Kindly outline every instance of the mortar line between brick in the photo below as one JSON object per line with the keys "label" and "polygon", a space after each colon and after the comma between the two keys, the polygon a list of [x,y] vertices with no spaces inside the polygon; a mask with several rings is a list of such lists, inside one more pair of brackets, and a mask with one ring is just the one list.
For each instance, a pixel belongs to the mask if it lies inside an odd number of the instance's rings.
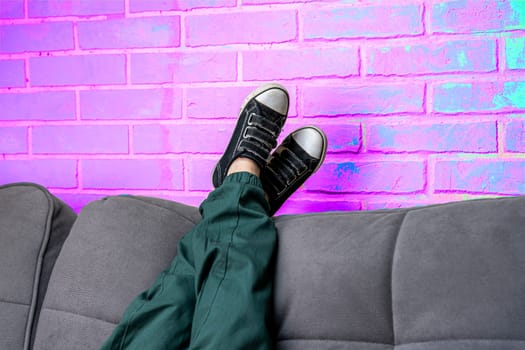
{"label": "mortar line between brick", "polygon": [[31,87],[30,74],[30,66],[29,57],[25,57],[24,60],[24,65],[25,83],[25,88],[29,88]]}
{"label": "mortar line between brick", "polygon": [[75,96],[75,119],[77,122],[81,121],[81,117],[80,98],[80,91],[77,89],[74,90]]}
{"label": "mortar line between brick", "polygon": [[29,19],[29,15],[28,13],[29,11],[28,6],[29,8],[28,1],[30,0],[24,0],[23,2],[24,18],[25,19]]}
{"label": "mortar line between brick", "polygon": [[31,126],[30,125],[27,129],[27,155],[31,157],[33,152],[32,137],[32,133],[33,127]]}
{"label": "mortar line between brick", "polygon": [[129,17],[130,13],[130,5],[129,0],[124,0],[124,15],[125,17]]}
{"label": "mortar line between brick", "polygon": [[242,82],[244,78],[243,75],[243,64],[244,66],[243,54],[240,50],[237,54],[237,80],[238,82]]}
{"label": "mortar line between brick", "polygon": [[506,47],[506,43],[504,38],[500,37],[500,38],[496,40],[496,65],[498,72],[504,72],[506,69],[506,57],[505,53]]}
{"label": "mortar line between brick", "polygon": [[498,120],[496,121],[497,139],[496,141],[497,145],[497,151],[498,155],[501,155],[505,153],[505,147],[506,131],[504,125],[505,124],[502,120]]}
{"label": "mortar line between brick", "polygon": [[131,55],[130,53],[126,53],[125,56],[125,81],[127,86],[132,85],[131,78]]}
{"label": "mortar line between brick", "polygon": [[299,43],[300,43],[304,42],[304,23],[302,14],[300,9],[298,9],[296,13],[296,19],[297,25],[296,29],[297,33],[297,39]]}
{"label": "mortar line between brick", "polygon": [[187,18],[186,14],[181,14],[179,18],[179,26],[180,30],[179,33],[180,37],[179,40],[179,44],[180,48],[186,48],[187,45],[186,40],[186,16]]}
{"label": "mortar line between brick", "polygon": [[72,27],[73,25],[73,35],[74,49],[73,51],[77,52],[81,52],[79,42],[78,24],[77,22],[73,22]]}
{"label": "mortar line between brick", "polygon": [[182,88],[181,93],[181,117],[180,119],[181,121],[185,121],[189,119],[188,114],[188,105],[187,88]]}

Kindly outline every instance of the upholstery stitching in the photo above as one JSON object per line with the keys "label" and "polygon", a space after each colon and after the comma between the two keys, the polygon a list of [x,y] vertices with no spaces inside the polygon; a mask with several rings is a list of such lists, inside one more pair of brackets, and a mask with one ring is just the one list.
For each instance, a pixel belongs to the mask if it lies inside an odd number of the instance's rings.
{"label": "upholstery stitching", "polygon": [[92,319],[98,321],[110,324],[114,326],[117,324],[97,317],[90,316],[75,312],[60,309],[48,307],[45,307],[41,309],[43,311],[47,310],[59,313],[63,313],[81,317],[84,318]]}
{"label": "upholstery stitching", "polygon": [[390,299],[391,305],[392,327],[393,345],[397,345],[395,328],[394,305],[393,295],[394,293],[393,289],[394,277],[394,261],[398,247],[399,237],[409,211],[407,211],[404,215],[399,226],[395,241],[392,256],[391,265],[390,280],[391,278],[390,285],[390,291],[391,301]]}

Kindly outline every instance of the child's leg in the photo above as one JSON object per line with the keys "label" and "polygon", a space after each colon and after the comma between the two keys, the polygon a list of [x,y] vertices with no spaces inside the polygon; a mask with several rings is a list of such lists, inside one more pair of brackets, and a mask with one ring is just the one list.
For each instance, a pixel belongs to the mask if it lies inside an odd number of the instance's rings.
{"label": "child's leg", "polygon": [[271,313],[271,301],[273,278],[273,258],[276,242],[276,230],[272,219],[268,217],[269,206],[264,194],[259,178],[249,173],[236,173],[227,177],[224,182],[202,205],[203,220],[208,224],[195,235],[200,239],[193,239],[196,265],[197,299],[193,323],[190,349],[229,350],[236,349],[264,350],[273,349],[273,338],[270,332]]}

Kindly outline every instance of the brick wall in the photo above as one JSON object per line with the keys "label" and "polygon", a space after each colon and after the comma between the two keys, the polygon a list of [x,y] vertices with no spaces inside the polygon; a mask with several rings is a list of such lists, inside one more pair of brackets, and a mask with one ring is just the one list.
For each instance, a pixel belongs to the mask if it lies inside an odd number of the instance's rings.
{"label": "brick wall", "polygon": [[322,0],[0,0],[0,183],[27,181],[39,182],[78,209],[91,200],[118,193],[152,195],[197,205],[211,188],[210,174],[229,138],[241,101],[250,90],[266,81],[279,81],[290,90],[292,101],[286,133],[301,125],[316,124],[323,128],[329,136],[329,153],[324,165],[287,204],[280,213],[332,210],[363,210],[424,204],[487,196],[525,194],[525,0]]}

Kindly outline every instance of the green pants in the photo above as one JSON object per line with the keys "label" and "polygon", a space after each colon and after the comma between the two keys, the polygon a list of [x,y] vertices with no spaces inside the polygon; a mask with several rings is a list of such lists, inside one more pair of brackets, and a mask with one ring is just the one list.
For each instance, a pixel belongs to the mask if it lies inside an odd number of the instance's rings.
{"label": "green pants", "polygon": [[276,242],[276,231],[273,221],[267,214],[269,209],[259,178],[248,173],[234,173],[226,178],[223,184],[209,195],[200,207],[202,220],[188,233],[179,242],[177,255],[169,267],[159,275],[152,287],[138,296],[128,307],[113,333],[103,346],[102,350],[208,349],[240,350],[244,349],[263,350],[273,349],[273,337],[271,333],[271,313],[273,270],[273,258]]}

